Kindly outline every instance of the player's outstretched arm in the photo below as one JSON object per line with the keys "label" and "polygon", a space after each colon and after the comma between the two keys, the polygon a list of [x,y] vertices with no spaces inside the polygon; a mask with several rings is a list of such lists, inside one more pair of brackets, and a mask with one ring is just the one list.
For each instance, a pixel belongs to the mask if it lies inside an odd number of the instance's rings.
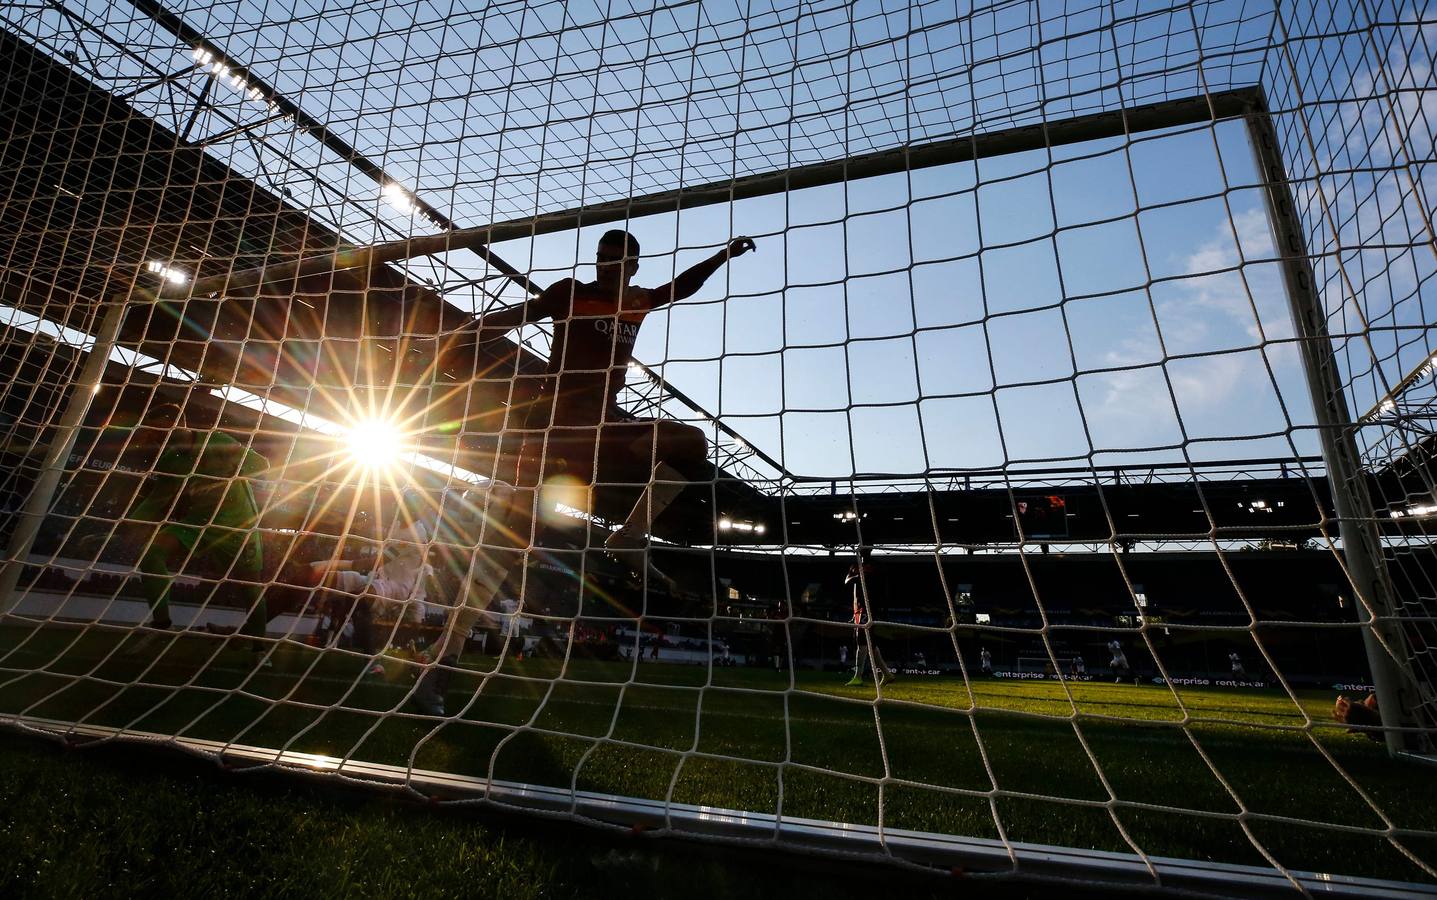
{"label": "player's outstretched arm", "polygon": [[[50,443],[33,442],[25,439],[11,439],[0,442],[0,454],[17,456],[28,459],[36,459],[44,457],[51,447]],[[72,448],[71,454],[82,453],[87,459],[90,451],[81,449],[82,445],[77,439],[76,446]],[[105,428],[98,437],[107,437],[114,428]],[[122,429],[126,433],[134,429]]]}
{"label": "player's outstretched arm", "polygon": [[18,456],[26,458],[33,458],[42,457],[49,448],[48,444],[33,443],[23,440],[12,440],[10,441],[0,442],[0,454]]}
{"label": "player's outstretched arm", "polygon": [[552,316],[556,301],[568,299],[574,288],[574,279],[566,278],[552,285],[540,294],[525,301],[497,310],[484,313],[465,326],[463,330],[474,334],[478,343],[484,343],[498,339],[517,328]]}
{"label": "player's outstretched arm", "polygon": [[710,257],[685,271],[668,284],[652,290],[650,294],[653,305],[660,306],[685,299],[696,293],[711,276],[729,260],[755,250],[756,246],[754,241],[747,237],[738,237],[729,242],[725,247]]}
{"label": "player's outstretched arm", "polygon": [[330,574],[347,571],[370,572],[377,567],[377,561],[373,558],[361,558],[350,560],[334,560],[326,559],[313,562],[309,564],[311,574],[317,581],[321,581]]}

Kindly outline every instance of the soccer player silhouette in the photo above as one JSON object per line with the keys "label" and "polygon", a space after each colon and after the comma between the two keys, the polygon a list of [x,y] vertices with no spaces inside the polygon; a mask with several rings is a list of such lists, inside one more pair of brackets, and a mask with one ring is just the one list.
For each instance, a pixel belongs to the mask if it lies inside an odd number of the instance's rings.
{"label": "soccer player silhouette", "polygon": [[[617,406],[642,323],[650,312],[694,295],[726,262],[756,249],[753,240],[742,236],[659,288],[641,288],[631,283],[639,268],[639,242],[624,230],[609,230],[598,240],[595,279],[592,283],[566,277],[528,301],[483,315],[471,327],[480,342],[498,338],[515,329],[547,319],[553,322],[553,339],[544,390],[529,409],[512,485],[491,494],[487,514],[520,548],[532,546],[543,526],[537,508],[541,486],[559,477],[571,485],[638,483],[645,487],[620,527],[606,539],[606,551],[629,570],[671,589],[674,582],[648,561],[647,542],[655,520],[695,478],[703,477],[708,448],[702,430],[673,420],[635,418]],[[440,664],[429,671],[416,688],[414,702],[425,713],[442,715],[444,689],[467,634],[523,555],[476,550],[472,557],[464,595],[434,653]]]}

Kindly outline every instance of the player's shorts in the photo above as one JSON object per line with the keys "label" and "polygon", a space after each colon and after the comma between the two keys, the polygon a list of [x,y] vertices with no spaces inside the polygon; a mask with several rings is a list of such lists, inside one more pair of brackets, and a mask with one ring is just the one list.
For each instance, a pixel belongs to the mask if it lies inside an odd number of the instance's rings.
{"label": "player's shorts", "polygon": [[600,425],[564,424],[574,416],[556,416],[556,423],[527,435],[521,454],[519,484],[529,486],[556,476],[564,476],[585,484],[646,484],[653,469],[652,451],[644,448],[653,444],[657,424],[656,420],[631,418],[612,411]]}
{"label": "player's shorts", "polygon": [[427,606],[420,597],[411,598],[413,586],[389,581],[374,575],[350,570],[333,573],[333,585],[339,590],[356,596],[366,595],[380,614],[417,622],[421,621]]}
{"label": "player's shorts", "polygon": [[259,580],[263,567],[263,554],[261,536],[251,528],[230,528],[215,524],[204,527],[169,522],[159,529],[159,533],[169,535],[188,550],[191,561],[213,568],[226,570],[233,575],[245,576],[252,580]]}
{"label": "player's shorts", "polygon": [[332,577],[334,586],[343,592],[357,595],[365,591],[371,583],[371,576],[357,571],[346,570],[333,573]]}

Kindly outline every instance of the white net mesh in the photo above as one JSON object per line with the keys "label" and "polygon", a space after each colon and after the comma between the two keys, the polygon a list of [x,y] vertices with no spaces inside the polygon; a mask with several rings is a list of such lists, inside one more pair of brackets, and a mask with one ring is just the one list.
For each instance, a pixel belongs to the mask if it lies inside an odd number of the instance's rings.
{"label": "white net mesh", "polygon": [[8,724],[81,739],[167,742],[235,765],[294,766],[464,802],[984,871],[1159,884],[1372,892],[1437,881],[1437,823],[1425,790],[1436,715],[1432,464],[1434,209],[1428,194],[1437,117],[1432,13],[1419,3],[1120,2],[494,3],[469,13],[422,1],[324,7],[62,0],[0,9],[0,255],[5,546],[0,584],[0,714]]}

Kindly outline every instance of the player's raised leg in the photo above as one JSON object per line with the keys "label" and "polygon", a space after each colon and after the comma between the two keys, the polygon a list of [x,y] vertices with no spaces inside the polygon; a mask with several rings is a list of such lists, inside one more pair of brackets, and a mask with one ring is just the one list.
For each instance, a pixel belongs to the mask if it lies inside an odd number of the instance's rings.
{"label": "player's raised leg", "polygon": [[149,607],[149,623],[153,628],[166,629],[173,627],[169,608],[172,583],[188,551],[186,544],[170,529],[161,529],[155,536],[141,557],[138,567],[141,574],[140,589]]}
{"label": "player's raised leg", "polygon": [[694,481],[703,476],[703,466],[707,457],[707,440],[699,429],[679,422],[657,420],[606,426],[602,430],[615,433],[615,440],[604,434],[600,440],[601,472],[606,468],[603,463],[621,454],[648,472],[648,481],[633,507],[621,525],[605,542],[606,550],[634,573],[645,573],[671,590],[676,586],[674,580],[653,565],[648,553],[648,541],[657,519]]}
{"label": "player's raised leg", "polygon": [[536,491],[531,489],[519,490],[495,482],[487,489],[485,502],[472,505],[483,512],[465,529],[473,542],[467,571],[456,606],[449,616],[445,629],[433,647],[434,662],[419,679],[412,698],[416,707],[425,714],[440,716],[445,714],[444,700],[453,671],[459,664],[465,643],[475,624],[493,602],[500,589],[525,558],[521,543],[527,544],[533,532]]}
{"label": "player's raised leg", "polygon": [[[170,598],[173,582],[189,552],[187,545],[176,532],[178,529],[162,528],[155,534],[138,562],[140,591],[149,608],[149,627],[165,631],[173,627],[170,611]],[[169,640],[157,632],[147,632],[139,635],[126,646],[125,653],[136,654],[151,652],[162,640]]]}
{"label": "player's raised leg", "polygon": [[847,686],[862,686],[864,682],[863,678],[866,644],[862,632],[859,628],[854,628],[855,649],[854,656],[854,663]]}

